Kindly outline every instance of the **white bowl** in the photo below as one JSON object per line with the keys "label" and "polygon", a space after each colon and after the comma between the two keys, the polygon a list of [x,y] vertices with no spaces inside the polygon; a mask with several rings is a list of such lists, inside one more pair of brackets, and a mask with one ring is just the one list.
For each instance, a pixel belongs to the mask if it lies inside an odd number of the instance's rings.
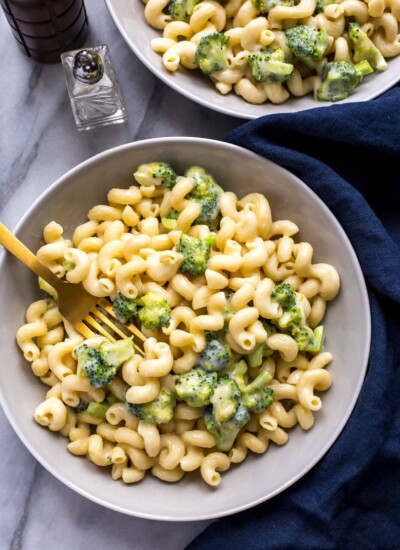
{"label": "white bowl", "polygon": [[[139,59],[159,78],[172,88],[188,98],[204,106],[229,115],[247,119],[254,119],[265,115],[281,113],[290,113],[314,108],[330,106],[331,103],[316,101],[311,94],[304,97],[298,98],[293,97],[279,105],[268,103],[261,105],[252,105],[233,93],[223,96],[215,88],[209,78],[197,71],[187,70],[181,67],[176,73],[172,73],[163,68],[162,57],[151,49],[150,42],[153,38],[162,36],[162,31],[154,29],[147,23],[144,17],[144,3],[140,0],[104,0],[117,27],[125,40]],[[395,84],[400,80],[400,56],[388,61],[389,68],[384,72],[377,72],[364,78],[362,83],[355,89],[347,99],[335,104],[349,103],[369,100],[378,96]]]}
{"label": "white bowl", "polygon": [[336,266],[341,276],[342,289],[336,300],[330,304],[324,324],[327,330],[326,347],[335,357],[329,369],[333,377],[333,386],[322,396],[323,407],[316,415],[315,426],[307,433],[297,427],[290,431],[289,442],[283,447],[272,446],[264,456],[248,456],[246,461],[224,473],[220,487],[211,490],[195,473],[172,485],[161,482],[150,475],[137,485],[129,486],[112,480],[108,470],[99,468],[87,460],[73,456],[66,449],[67,440],[39,426],[31,417],[35,408],[44,398],[47,388],[34,377],[15,342],[15,333],[23,322],[27,304],[40,297],[35,276],[14,258],[2,252],[0,259],[0,302],[2,306],[0,345],[2,352],[2,367],[0,371],[0,394],[2,406],[20,439],[43,466],[66,485],[97,503],[121,512],[141,517],[168,521],[199,520],[218,517],[240,511],[270,498],[287,488],[314,466],[334,442],[343,428],[356,402],[366,370],[370,340],[370,311],[364,279],[354,251],[342,228],[323,202],[300,180],[284,169],[242,148],[216,141],[193,138],[167,138],[144,141],[120,146],[100,154],[74,168],[52,185],[33,205],[18,225],[17,236],[34,251],[40,246],[43,226],[52,220],[60,222],[69,236],[76,225],[83,222],[90,207],[105,200],[107,190],[113,186],[129,186],[132,182],[132,173],[139,164],[157,160],[169,161],[180,174],[190,165],[197,164],[206,167],[225,189],[234,191],[240,196],[252,192],[263,192],[270,202],[274,219],[289,219],[301,226],[300,238],[313,243],[316,261],[329,262]]}

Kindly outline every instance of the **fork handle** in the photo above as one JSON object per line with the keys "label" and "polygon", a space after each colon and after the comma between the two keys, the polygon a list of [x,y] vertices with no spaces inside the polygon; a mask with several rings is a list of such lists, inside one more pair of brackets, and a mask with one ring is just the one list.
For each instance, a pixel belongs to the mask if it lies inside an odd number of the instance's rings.
{"label": "fork handle", "polygon": [[49,284],[57,290],[60,285],[60,279],[46,266],[7,228],[4,224],[0,222],[0,244],[16,257],[37,275],[44,279]]}

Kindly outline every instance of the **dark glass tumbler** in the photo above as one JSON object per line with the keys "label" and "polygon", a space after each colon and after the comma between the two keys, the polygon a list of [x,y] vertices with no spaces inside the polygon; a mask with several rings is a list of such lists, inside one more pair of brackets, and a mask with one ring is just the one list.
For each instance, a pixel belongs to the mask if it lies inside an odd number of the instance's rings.
{"label": "dark glass tumbler", "polygon": [[64,52],[82,45],[88,31],[88,22],[84,0],[0,0],[0,4],[12,29],[13,34],[21,48],[27,55],[38,61],[46,63],[54,63],[60,61],[60,54]]}

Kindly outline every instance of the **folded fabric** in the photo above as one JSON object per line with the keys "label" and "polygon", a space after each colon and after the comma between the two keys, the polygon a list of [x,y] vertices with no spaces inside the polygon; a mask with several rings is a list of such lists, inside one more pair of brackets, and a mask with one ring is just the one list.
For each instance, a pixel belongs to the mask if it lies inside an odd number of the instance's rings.
{"label": "folded fabric", "polygon": [[249,550],[266,549],[317,549],[400,549],[400,242],[400,89],[399,85],[374,101],[333,106],[287,115],[273,115],[248,123],[227,136],[227,141],[247,148],[270,159],[294,173],[319,195],[338,219],[350,239],[359,259],[368,287],[372,319],[372,342],[369,367],[356,407],[340,436],[322,460],[305,476],[293,486],[276,497],[252,509],[214,523],[189,546],[190,550],[209,549]]}

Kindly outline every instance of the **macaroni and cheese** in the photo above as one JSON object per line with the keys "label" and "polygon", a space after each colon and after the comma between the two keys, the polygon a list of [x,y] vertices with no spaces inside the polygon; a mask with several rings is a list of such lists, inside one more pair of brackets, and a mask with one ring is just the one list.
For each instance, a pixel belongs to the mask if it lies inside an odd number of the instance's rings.
{"label": "macaroni and cheese", "polygon": [[193,165],[181,177],[166,163],[156,162],[139,166],[134,175],[136,184],[126,189],[110,189],[107,204],[92,207],[85,222],[67,238],[58,222],[50,222],[43,230],[44,243],[36,254],[52,271],[72,284],[81,283],[93,296],[110,298],[120,327],[134,322],[147,338],[140,354],[128,337],[113,343],[100,334],[86,340],[58,313],[57,297],[47,285],[48,296],[28,306],[25,324],[17,331],[17,341],[34,374],[49,387],[44,401],[37,406],[33,416],[39,424],[68,438],[67,449],[74,455],[85,456],[98,466],[111,468],[112,479],[137,484],[148,472],[166,482],[178,482],[186,473],[197,469],[205,482],[213,486],[220,484],[220,473],[245,460],[248,453],[265,453],[270,444],[283,445],[288,441],[288,430],[297,424],[306,431],[314,425],[314,415],[322,406],[319,392],[327,390],[333,381],[327,368],[333,356],[323,348],[324,329],[321,324],[328,302],[336,297],[341,283],[335,267],[314,261],[312,244],[294,240],[299,228],[290,220],[274,220],[267,198],[255,192],[241,198],[222,189],[207,170]]}
{"label": "macaroni and cheese", "polygon": [[163,36],[151,40],[152,49],[161,55],[164,68],[172,73],[182,67],[190,70],[199,69],[210,78],[217,90],[224,95],[233,91],[249,103],[260,104],[270,101],[275,104],[283,103],[291,96],[299,97],[313,92],[318,101],[338,101],[346,98],[365,76],[375,71],[384,71],[387,67],[386,59],[400,55],[400,0],[229,0],[225,2],[210,0],[145,0],[144,16],[148,24],[162,32]]}

